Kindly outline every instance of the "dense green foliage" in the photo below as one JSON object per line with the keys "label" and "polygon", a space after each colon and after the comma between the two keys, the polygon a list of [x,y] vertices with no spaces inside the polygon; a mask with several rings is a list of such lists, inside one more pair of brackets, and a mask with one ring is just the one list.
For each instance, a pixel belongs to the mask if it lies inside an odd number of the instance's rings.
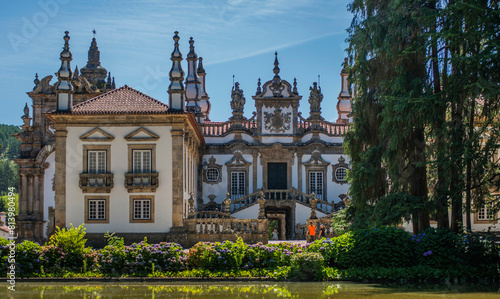
{"label": "dense green foliage", "polygon": [[[353,101],[353,123],[346,137],[346,150],[350,156],[352,168],[349,174],[352,203],[349,210],[355,229],[397,224],[412,219],[414,232],[420,232],[429,227],[429,215],[435,215],[439,227],[451,227],[456,233],[461,229],[463,211],[467,214],[466,228],[471,229],[470,212],[485,204],[497,211],[499,207],[498,197],[493,197],[492,192],[499,183],[500,172],[497,153],[500,142],[499,120],[500,98],[500,64],[498,30],[500,26],[500,8],[497,1],[483,0],[462,0],[446,1],[424,0],[388,0],[374,1],[352,0],[348,8],[354,15],[349,31],[349,80],[357,88]],[[451,222],[447,211],[451,206]],[[465,195],[465,209],[461,206]]]}
{"label": "dense green foliage", "polygon": [[17,164],[10,160],[4,158],[0,158],[0,196],[8,194],[9,190],[8,187],[14,187],[16,191],[14,192],[18,193],[19,180],[18,177],[18,168]]}
{"label": "dense green foliage", "polygon": [[[0,196],[0,211],[4,211],[6,212],[8,211],[9,203],[9,195],[7,194],[8,195]],[[14,199],[15,208],[15,212],[16,216],[18,214],[19,196],[18,194],[15,194]]]}
{"label": "dense green foliage", "polygon": [[11,160],[17,157],[19,152],[20,142],[14,137],[11,135],[21,132],[21,130],[18,126],[10,125],[0,124],[0,157],[6,159]]}
{"label": "dense green foliage", "polygon": [[[8,187],[15,187],[18,191],[18,174],[17,165],[11,160],[17,158],[19,151],[20,145],[20,141],[11,135],[21,131],[19,127],[11,125],[0,124],[0,195],[4,195],[8,193]],[[2,206],[0,206],[0,211],[2,211]]]}
{"label": "dense green foliage", "polygon": [[[410,280],[427,278],[440,280],[456,277],[468,279],[489,278],[499,279],[500,247],[486,236],[472,234],[458,235],[447,229],[429,229],[413,237],[401,230],[391,227],[353,231],[331,239],[322,239],[306,245],[295,245],[288,243],[267,245],[261,244],[247,245],[240,238],[235,242],[198,243],[187,252],[177,243],[148,244],[146,239],[141,243],[125,246],[122,239],[108,234],[108,245],[102,249],[85,248],[80,238],[85,230],[80,227],[67,230],[58,230],[50,245],[41,245],[28,241],[16,245],[16,270],[18,276],[96,276],[213,277],[270,277],[282,280],[324,280],[334,279],[367,280],[384,279],[388,281]],[[7,240],[0,239],[0,272],[7,273],[9,249]],[[76,240],[77,246],[68,246],[67,240]],[[80,252],[79,258],[75,256],[75,252]]]}

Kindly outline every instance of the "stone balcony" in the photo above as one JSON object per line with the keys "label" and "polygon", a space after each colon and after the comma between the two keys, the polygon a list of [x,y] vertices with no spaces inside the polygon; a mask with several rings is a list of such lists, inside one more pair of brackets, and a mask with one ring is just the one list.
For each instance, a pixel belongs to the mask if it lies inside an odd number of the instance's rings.
{"label": "stone balcony", "polygon": [[97,174],[93,173],[81,173],[80,176],[80,184],[79,182],[80,187],[84,193],[109,193],[114,185],[113,179],[115,174],[109,173],[101,173]]}
{"label": "stone balcony", "polygon": [[129,193],[136,192],[155,192],[158,187],[159,183],[159,173],[125,173],[125,186]]}

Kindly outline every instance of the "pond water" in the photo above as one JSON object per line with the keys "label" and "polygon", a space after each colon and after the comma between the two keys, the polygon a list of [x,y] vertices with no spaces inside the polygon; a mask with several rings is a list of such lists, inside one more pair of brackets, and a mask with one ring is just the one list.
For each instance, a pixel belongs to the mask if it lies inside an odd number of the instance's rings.
{"label": "pond water", "polygon": [[89,283],[69,282],[57,283],[40,283],[18,282],[15,287],[15,292],[8,290],[6,283],[0,283],[0,298],[93,298],[192,298],[319,298],[399,298],[472,298],[476,299],[489,298],[500,298],[499,288],[483,287],[455,287],[437,286],[394,288],[370,284],[363,284],[344,282],[299,283],[295,282],[288,283],[284,282],[223,282],[219,281],[207,282],[158,282],[136,283],[132,282],[122,283],[94,282]]}

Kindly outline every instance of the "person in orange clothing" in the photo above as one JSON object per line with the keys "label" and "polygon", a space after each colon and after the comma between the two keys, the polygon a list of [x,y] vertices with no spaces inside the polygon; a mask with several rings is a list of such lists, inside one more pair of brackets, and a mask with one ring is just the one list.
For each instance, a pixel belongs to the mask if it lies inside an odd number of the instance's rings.
{"label": "person in orange clothing", "polygon": [[308,238],[307,242],[310,243],[314,241],[316,232],[316,228],[311,220],[309,227],[308,225],[308,231],[307,240]]}

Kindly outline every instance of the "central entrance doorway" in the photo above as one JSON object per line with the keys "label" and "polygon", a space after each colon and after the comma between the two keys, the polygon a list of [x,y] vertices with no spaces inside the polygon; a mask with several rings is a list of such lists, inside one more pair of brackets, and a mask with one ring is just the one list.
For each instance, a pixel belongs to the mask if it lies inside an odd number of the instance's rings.
{"label": "central entrance doorway", "polygon": [[269,190],[278,189],[283,189],[281,190],[287,189],[287,163],[268,163],[267,166],[267,174],[268,182],[267,187]]}

